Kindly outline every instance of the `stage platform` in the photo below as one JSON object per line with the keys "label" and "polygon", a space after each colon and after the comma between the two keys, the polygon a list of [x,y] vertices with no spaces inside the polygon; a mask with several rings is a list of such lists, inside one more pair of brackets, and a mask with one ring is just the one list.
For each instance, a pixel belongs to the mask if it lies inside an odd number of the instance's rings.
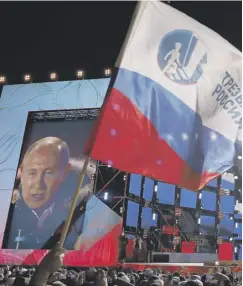
{"label": "stage platform", "polygon": [[[166,252],[162,253],[156,252],[152,252],[152,262],[154,262],[173,263],[174,265],[180,263],[189,264],[193,263],[194,264],[202,264],[206,262],[211,261],[213,262],[218,261],[218,255],[214,253],[176,253]],[[157,259],[154,258],[158,257]],[[160,260],[159,259],[161,256]]]}
{"label": "stage platform", "polygon": [[[194,273],[203,274],[207,273],[211,270],[212,270],[214,266],[210,265],[206,265],[203,263],[126,263],[125,266],[127,268],[132,268],[137,271],[139,270],[152,269],[157,269],[159,268],[168,273],[180,272],[181,275],[186,275],[189,273]],[[231,267],[233,272],[241,272],[242,270],[242,266],[240,265],[237,265],[233,266],[229,266]]]}

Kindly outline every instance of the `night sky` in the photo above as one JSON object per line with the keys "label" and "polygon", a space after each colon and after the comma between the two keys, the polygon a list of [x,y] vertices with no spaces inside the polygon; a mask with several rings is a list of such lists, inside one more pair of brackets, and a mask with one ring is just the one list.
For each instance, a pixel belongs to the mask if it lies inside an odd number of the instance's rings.
{"label": "night sky", "polygon": [[[89,78],[102,76],[103,68],[113,66],[126,34],[136,2],[0,2],[0,25],[1,29],[0,52],[0,74],[6,75],[9,83],[21,83],[23,73],[31,73],[35,81],[48,81],[48,72],[54,71],[58,72],[60,80],[69,80],[75,78],[75,70],[79,68],[85,69]],[[240,50],[242,46],[242,3],[233,1],[199,2],[181,2],[171,2],[172,6],[194,18],[220,34]]]}

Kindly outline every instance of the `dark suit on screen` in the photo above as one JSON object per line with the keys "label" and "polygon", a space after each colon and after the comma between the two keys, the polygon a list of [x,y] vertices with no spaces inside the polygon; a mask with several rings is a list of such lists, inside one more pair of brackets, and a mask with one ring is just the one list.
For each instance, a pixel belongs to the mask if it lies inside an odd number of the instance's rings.
{"label": "dark suit on screen", "polygon": [[[70,204],[76,184],[71,185],[72,189],[70,192],[70,188],[66,189],[61,188],[56,197],[41,214],[38,214],[27,206],[21,197],[15,204],[11,204],[9,219],[8,223],[10,224],[7,231],[10,232],[4,236],[4,248],[13,249],[32,249],[51,248],[50,239],[58,230],[67,217]],[[65,249],[74,249],[74,246],[78,237],[83,232],[83,224],[85,216],[85,204],[80,200],[77,205],[73,221],[75,222],[68,235],[64,245]],[[76,174],[72,174],[67,182],[76,182]],[[66,188],[66,184],[62,187]],[[49,244],[49,248],[45,246]],[[42,223],[38,222],[42,221]]]}

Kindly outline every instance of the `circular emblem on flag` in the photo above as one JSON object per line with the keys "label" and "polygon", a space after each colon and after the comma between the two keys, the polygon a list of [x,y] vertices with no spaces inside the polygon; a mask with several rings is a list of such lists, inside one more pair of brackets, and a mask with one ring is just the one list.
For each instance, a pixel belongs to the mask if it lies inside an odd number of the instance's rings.
{"label": "circular emblem on flag", "polygon": [[193,32],[188,30],[176,30],[167,34],[162,38],[159,46],[158,57],[158,62],[163,74],[170,79],[170,80],[179,84],[195,84],[199,80],[203,73],[205,64],[207,64],[207,48],[205,44],[195,36]]}

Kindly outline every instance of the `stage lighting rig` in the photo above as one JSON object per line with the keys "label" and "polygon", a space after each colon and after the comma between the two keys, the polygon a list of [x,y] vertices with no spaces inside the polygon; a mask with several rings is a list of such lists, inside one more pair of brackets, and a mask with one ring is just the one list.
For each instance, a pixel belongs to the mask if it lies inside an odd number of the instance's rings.
{"label": "stage lighting rig", "polygon": [[152,220],[156,220],[157,214],[154,212],[152,216]]}
{"label": "stage lighting rig", "polygon": [[77,70],[76,75],[77,78],[79,79],[84,78],[85,72],[84,74],[84,70]]}
{"label": "stage lighting rig", "polygon": [[6,77],[4,76],[0,76],[0,84],[4,84],[6,81]]}
{"label": "stage lighting rig", "polygon": [[24,77],[24,81],[27,82],[31,82],[31,75],[29,74],[25,74]]}
{"label": "stage lighting rig", "polygon": [[104,195],[104,200],[108,200],[108,192],[105,192]]}
{"label": "stage lighting rig", "polygon": [[57,74],[55,72],[51,72],[49,76],[50,80],[54,81],[57,80]]}
{"label": "stage lighting rig", "polygon": [[104,75],[107,77],[111,76],[111,69],[107,68],[104,70]]}

